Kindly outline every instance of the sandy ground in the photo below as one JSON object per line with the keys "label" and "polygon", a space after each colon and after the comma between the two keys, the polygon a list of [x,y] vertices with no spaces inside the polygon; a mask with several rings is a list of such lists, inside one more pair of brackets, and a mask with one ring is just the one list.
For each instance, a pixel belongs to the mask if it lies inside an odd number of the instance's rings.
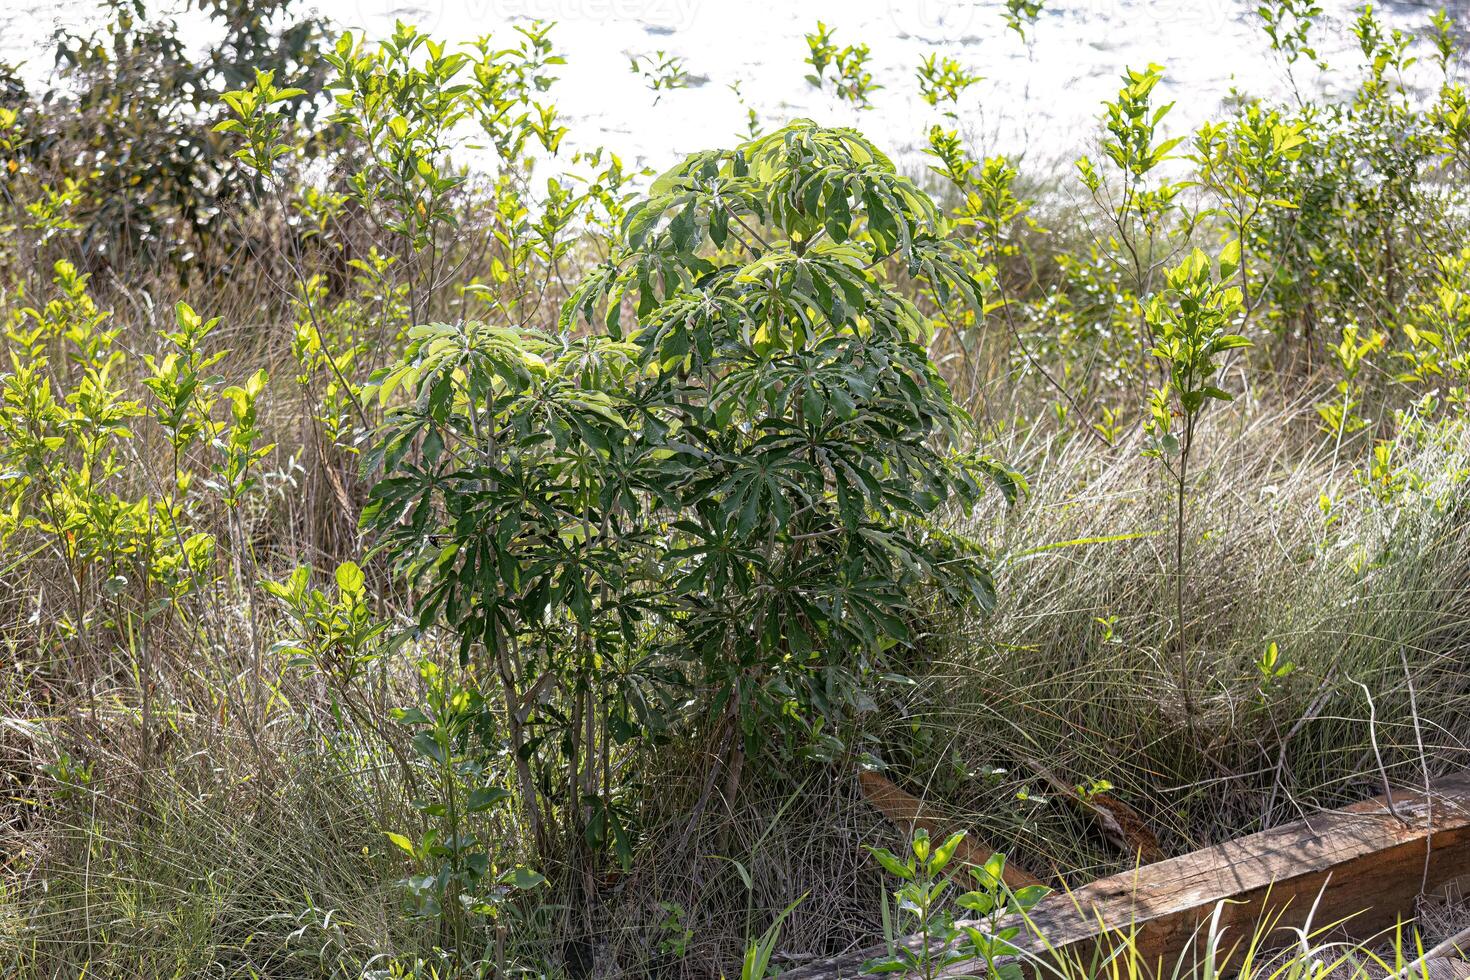
{"label": "sandy ground", "polygon": [[[933,51],[956,58],[987,77],[964,101],[960,125],[983,153],[1026,153],[1033,168],[1067,162],[1095,138],[1098,103],[1115,92],[1122,68],[1156,62],[1167,69],[1161,97],[1179,102],[1169,128],[1176,135],[1210,117],[1234,88],[1247,95],[1285,95],[1284,78],[1255,22],[1256,0],[1049,0],[1029,45],[1004,26],[1001,0],[792,0],[786,3],[755,3],[748,0],[320,0],[314,8],[344,26],[380,35],[399,17],[452,41],[489,33],[513,38],[512,23],[536,17],[558,22],[554,37],[569,59],[556,95],[580,146],[605,145],[629,159],[664,167],[684,152],[727,143],[743,126],[745,113],[730,84],[735,83],[766,126],[800,116],[859,126],[914,166],[920,165],[915,151],[934,121],[945,122],[918,98],[914,71],[922,57]],[[838,42],[867,42],[875,80],[884,86],[872,111],[856,112],[804,83],[805,34],[820,19],[837,29]],[[84,30],[95,15],[91,0],[0,0],[0,59],[25,60],[31,77],[43,76],[52,62],[48,38],[57,27]],[[1348,28],[1359,5],[1349,0],[1321,0],[1326,12],[1318,28],[1317,47],[1338,68],[1352,68],[1359,56]],[[683,57],[695,84],[656,98],[629,69],[628,56],[661,50]],[[1376,4],[1395,26],[1422,31],[1437,4],[1398,0]],[[1341,74],[1305,70],[1304,83],[1331,89],[1345,84]],[[1470,0],[1451,0],[1450,7],[1470,34]],[[196,37],[206,28],[196,18],[183,22]],[[1430,83],[1426,62],[1416,81]]]}

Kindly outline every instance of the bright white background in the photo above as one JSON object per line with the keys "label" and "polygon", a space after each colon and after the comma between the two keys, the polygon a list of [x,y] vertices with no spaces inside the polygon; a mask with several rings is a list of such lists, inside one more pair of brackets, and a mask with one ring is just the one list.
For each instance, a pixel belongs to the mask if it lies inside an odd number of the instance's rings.
{"label": "bright white background", "polygon": [[[835,123],[857,124],[900,157],[908,159],[936,118],[918,97],[914,69],[931,50],[958,58],[988,79],[970,90],[960,124],[982,152],[1028,153],[1031,168],[1044,169],[1086,148],[1094,137],[1099,101],[1114,92],[1123,66],[1165,65],[1167,81],[1159,96],[1179,102],[1167,128],[1176,135],[1212,116],[1234,86],[1247,95],[1284,94],[1283,75],[1255,21],[1255,0],[1049,0],[1029,47],[1004,26],[1001,0],[796,0],[767,4],[738,0],[319,0],[311,6],[343,26],[381,35],[400,17],[451,41],[491,32],[511,40],[513,21],[539,17],[559,22],[553,37],[569,59],[555,98],[571,125],[578,147],[604,144],[629,160],[663,167],[685,152],[730,142],[745,120],[729,84],[736,81],[767,127],[804,114]],[[871,69],[883,86],[873,111],[859,113],[806,86],[803,36],[820,18],[836,29],[838,43],[864,41],[872,47]],[[0,0],[0,60],[25,60],[33,78],[50,69],[49,35],[58,25],[84,30],[94,9],[89,0]],[[1359,57],[1348,27],[1360,4],[1346,0],[1320,0],[1325,10],[1315,40],[1334,68],[1355,70]],[[697,86],[663,94],[660,102],[629,69],[628,56],[662,50],[684,57]],[[1391,25],[1421,32],[1435,4],[1397,0],[1378,5]],[[1301,73],[1309,86],[1341,86],[1341,72],[1322,78],[1306,67]],[[1449,0],[1463,26],[1470,0]]]}

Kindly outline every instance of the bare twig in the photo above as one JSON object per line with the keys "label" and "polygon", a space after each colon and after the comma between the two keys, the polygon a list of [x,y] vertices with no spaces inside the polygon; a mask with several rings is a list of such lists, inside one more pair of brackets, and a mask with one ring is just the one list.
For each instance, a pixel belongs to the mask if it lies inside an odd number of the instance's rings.
{"label": "bare twig", "polygon": [[[1428,766],[1417,707],[1417,697],[1409,664],[1402,646],[1398,650],[1404,671],[1409,698],[1410,711],[1423,778],[1426,812],[1426,829],[1433,829],[1433,800]],[[1427,888],[1430,862],[1433,846],[1433,836],[1431,832],[1425,836],[1425,856],[1421,881],[1421,895]]]}
{"label": "bare twig", "polygon": [[1376,760],[1384,791],[1384,798],[1388,811],[1399,822],[1405,826],[1409,826],[1409,822],[1399,813],[1395,803],[1393,789],[1390,783],[1376,735],[1376,710],[1372,695],[1367,685],[1348,676],[1348,680],[1363,690],[1369,708],[1368,730],[1373,753]]}

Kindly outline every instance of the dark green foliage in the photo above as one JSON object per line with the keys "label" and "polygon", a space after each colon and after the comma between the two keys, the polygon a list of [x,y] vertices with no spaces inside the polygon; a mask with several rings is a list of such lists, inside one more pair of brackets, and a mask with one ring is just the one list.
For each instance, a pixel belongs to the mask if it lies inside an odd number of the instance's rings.
{"label": "dark green foliage", "polygon": [[[102,29],[86,36],[65,32],[58,34],[56,56],[65,88],[26,108],[32,151],[62,161],[87,185],[84,246],[106,254],[120,249],[154,261],[167,259],[182,263],[201,258],[190,249],[228,248],[230,210],[251,197],[256,176],[234,164],[223,140],[199,122],[216,112],[219,91],[247,87],[258,69],[275,71],[309,93],[320,91],[323,67],[318,47],[324,24],[313,16],[295,16],[292,0],[191,0],[190,5],[208,16],[216,39],[202,55],[191,52],[177,24],[140,0],[106,0],[107,14]],[[309,121],[315,104],[306,99],[296,105],[300,121]]]}
{"label": "dark green foliage", "polygon": [[1012,496],[1020,479],[989,458],[965,450],[967,422],[922,346],[932,326],[882,272],[889,257],[937,291],[979,302],[980,286],[929,200],[858,134],[802,122],[734,150],[696,154],[656,181],[648,198],[628,212],[626,246],[587,278],[562,315],[568,331],[584,316],[608,331],[579,339],[474,323],[419,326],[402,364],[379,379],[380,399],[405,389],[412,401],[389,415],[373,459],[385,468],[364,518],[420,591],[420,625],[444,622],[459,635],[463,661],[478,659],[506,685],[501,711],[527,788],[542,781],[530,770],[559,754],[586,795],[588,838],[623,846],[594,762],[617,745],[690,721],[722,735],[737,783],[740,752],[785,751],[824,757],[842,749],[832,732],[894,647],[910,644],[931,589],[950,603],[989,607],[994,595],[982,552],[932,523],[943,506],[972,506],[989,480]]}

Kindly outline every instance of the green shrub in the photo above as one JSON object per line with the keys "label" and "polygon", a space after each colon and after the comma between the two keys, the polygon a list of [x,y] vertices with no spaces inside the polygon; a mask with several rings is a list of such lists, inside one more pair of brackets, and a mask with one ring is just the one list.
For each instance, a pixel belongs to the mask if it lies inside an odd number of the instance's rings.
{"label": "green shrub", "polygon": [[[1013,493],[1015,475],[965,447],[965,420],[921,345],[932,325],[880,272],[890,256],[938,290],[980,299],[980,287],[929,201],[857,134],[800,123],[732,150],[696,154],[655,182],[650,197],[629,210],[626,246],[587,278],[565,307],[565,326],[584,316],[607,331],[579,338],[478,323],[421,325],[401,365],[383,374],[374,388],[380,400],[405,391],[409,402],[390,411],[372,458],[385,468],[364,518],[419,591],[420,625],[447,624],[459,638],[461,660],[499,687],[489,722],[517,771],[521,803],[544,853],[553,827],[631,860],[631,832],[618,800],[632,775],[610,782],[608,773],[673,728],[690,724],[713,740],[722,757],[726,795],[736,793],[746,755],[770,751],[828,758],[841,751],[841,721],[911,633],[926,588],[934,585],[951,604],[993,602],[983,553],[933,522],[943,506],[973,503],[987,479]],[[625,306],[637,307],[639,327],[621,327]]]}

